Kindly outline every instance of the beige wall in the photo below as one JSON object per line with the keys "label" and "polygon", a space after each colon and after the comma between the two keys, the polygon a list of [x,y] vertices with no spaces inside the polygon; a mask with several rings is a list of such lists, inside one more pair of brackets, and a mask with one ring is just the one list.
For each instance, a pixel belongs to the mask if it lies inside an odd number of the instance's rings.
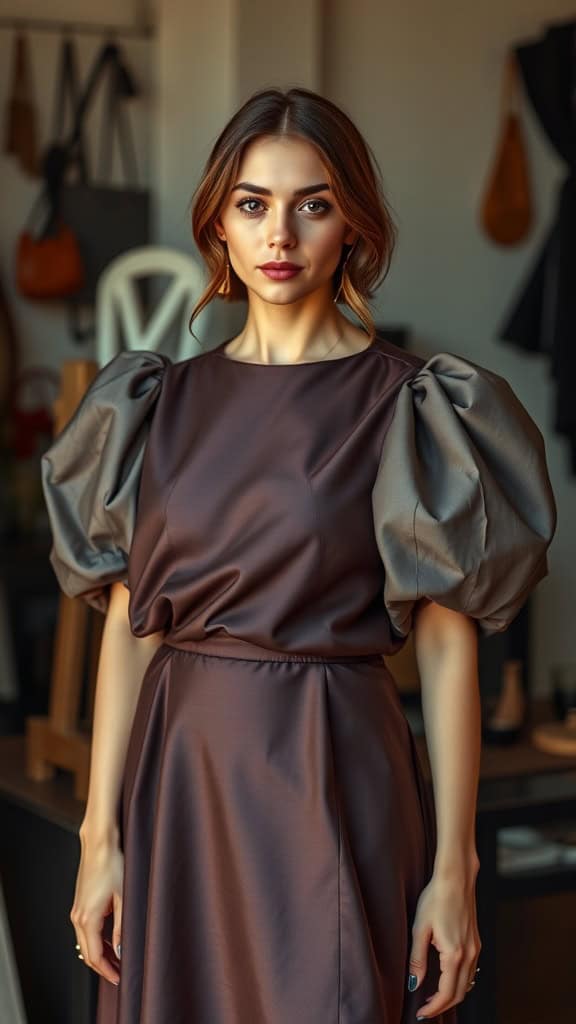
{"label": "beige wall", "polygon": [[[158,148],[156,158],[159,209],[158,238],[165,243],[195,250],[189,227],[188,206],[190,198],[217,135],[236,107],[261,85],[303,84],[312,89],[321,89],[323,46],[321,4],[303,0],[292,0],[287,7],[271,6],[263,0],[212,0],[211,4],[191,3],[186,0],[164,0],[159,5],[159,42]],[[194,331],[201,339],[233,333],[243,320],[243,307],[230,308],[213,303],[211,308],[194,321]]]}

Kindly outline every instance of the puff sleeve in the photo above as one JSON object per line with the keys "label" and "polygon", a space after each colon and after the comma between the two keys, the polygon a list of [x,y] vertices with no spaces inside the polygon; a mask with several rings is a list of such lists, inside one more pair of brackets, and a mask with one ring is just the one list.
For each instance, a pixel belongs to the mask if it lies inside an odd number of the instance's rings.
{"label": "puff sleeve", "polygon": [[157,352],[129,350],[121,352],[100,369],[83,396],[73,415],[41,458],[41,479],[53,540],[50,561],[61,588],[68,596],[84,598],[90,605],[104,613],[109,604],[109,583],[127,580],[128,555],[134,528],[138,485],[150,418],[159,395],[169,358]]}
{"label": "puff sleeve", "polygon": [[489,635],[506,629],[536,585],[548,572],[547,550],[556,528],[556,506],[546,464],[544,441],[540,431],[504,377],[450,353],[439,353],[422,364],[400,387],[394,413],[383,443],[372,498],[375,535],[385,572],[383,599],[394,630],[405,637],[412,627],[413,605],[422,597],[474,617],[481,634]]}

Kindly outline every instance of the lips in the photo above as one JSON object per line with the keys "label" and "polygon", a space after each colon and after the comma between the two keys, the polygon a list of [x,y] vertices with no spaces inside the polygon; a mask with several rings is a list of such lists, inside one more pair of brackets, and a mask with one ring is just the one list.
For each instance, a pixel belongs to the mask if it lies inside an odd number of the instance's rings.
{"label": "lips", "polygon": [[265,264],[261,265],[261,269],[282,270],[297,270],[302,268],[298,265],[287,261],[272,261]]}
{"label": "lips", "polygon": [[280,262],[276,263],[269,263],[261,266],[260,268],[265,275],[274,280],[280,281],[289,279],[297,275],[303,268],[297,265],[287,262]]}

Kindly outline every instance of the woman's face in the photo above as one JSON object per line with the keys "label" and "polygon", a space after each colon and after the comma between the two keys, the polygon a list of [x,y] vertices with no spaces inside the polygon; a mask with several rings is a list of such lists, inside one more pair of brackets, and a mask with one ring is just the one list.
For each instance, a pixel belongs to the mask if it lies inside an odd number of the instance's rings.
{"label": "woman's face", "polygon": [[[219,237],[226,240],[231,267],[249,290],[270,303],[290,303],[301,299],[323,287],[331,300],[331,278],[340,261],[343,245],[353,243],[358,234],[347,225],[330,187],[327,171],[314,146],[302,137],[267,137],[257,139],[246,147],[237,176],[219,219],[214,223]],[[269,278],[260,267],[270,261],[289,261],[302,267],[299,273],[282,281]]]}

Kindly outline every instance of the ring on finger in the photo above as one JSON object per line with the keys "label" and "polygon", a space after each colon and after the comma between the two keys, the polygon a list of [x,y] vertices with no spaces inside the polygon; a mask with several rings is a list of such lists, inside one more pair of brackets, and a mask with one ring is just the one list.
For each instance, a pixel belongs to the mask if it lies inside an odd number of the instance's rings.
{"label": "ring on finger", "polygon": [[470,990],[476,983],[476,975],[480,973],[480,969],[478,966],[475,970],[474,974],[470,980],[469,978],[468,986],[468,990]]}

